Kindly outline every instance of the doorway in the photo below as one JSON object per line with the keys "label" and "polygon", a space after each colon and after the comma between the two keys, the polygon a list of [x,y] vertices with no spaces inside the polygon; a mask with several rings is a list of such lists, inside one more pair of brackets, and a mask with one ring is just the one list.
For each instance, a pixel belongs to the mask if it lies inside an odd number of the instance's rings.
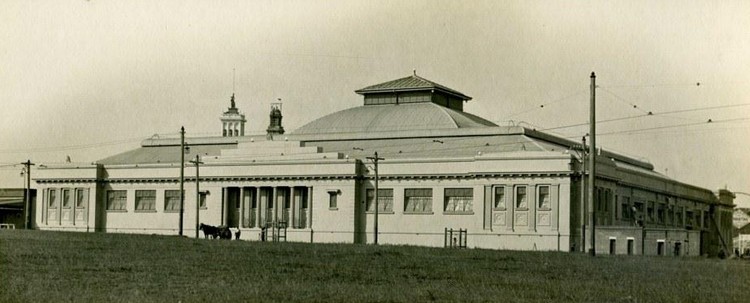
{"label": "doorway", "polygon": [[235,227],[235,228],[239,226],[240,210],[241,201],[240,198],[240,189],[232,187],[233,188],[226,188],[227,214],[227,220],[226,225],[229,227]]}

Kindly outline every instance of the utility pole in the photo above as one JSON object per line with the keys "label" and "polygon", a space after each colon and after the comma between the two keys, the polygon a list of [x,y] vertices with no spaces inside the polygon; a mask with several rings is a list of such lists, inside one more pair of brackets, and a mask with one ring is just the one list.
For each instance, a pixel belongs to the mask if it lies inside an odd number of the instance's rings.
{"label": "utility pole", "polygon": [[30,214],[30,210],[31,204],[30,200],[31,196],[31,186],[30,182],[31,178],[30,179],[31,172],[30,167],[35,164],[28,160],[25,162],[20,163],[25,165],[26,173],[26,179],[25,196],[24,219],[24,228],[29,230]]}
{"label": "utility pole", "polygon": [[375,205],[374,228],[374,244],[377,245],[378,243],[378,225],[379,203],[378,182],[379,178],[378,171],[378,164],[379,160],[386,160],[383,158],[378,157],[378,152],[374,152],[374,157],[366,157],[374,162],[375,169],[374,167],[375,175],[375,188],[374,190],[375,194],[374,199]]}
{"label": "utility pole", "polygon": [[582,235],[582,239],[581,244],[582,244],[581,251],[585,253],[586,237],[586,230],[588,211],[588,207],[586,201],[586,194],[587,196],[586,187],[586,159],[587,161],[586,154],[587,153],[586,146],[586,136],[582,136],[581,157],[581,177],[580,181],[581,185],[580,191],[582,212],[581,220],[583,221]]}
{"label": "utility pole", "polygon": [[180,153],[181,157],[180,168],[180,200],[179,223],[179,235],[182,236],[183,234],[183,227],[184,205],[184,165],[185,161],[184,157],[185,149],[185,131],[183,126],[180,131],[181,137]]}
{"label": "utility pole", "polygon": [[199,165],[204,163],[200,161],[200,156],[198,153],[195,160],[190,162],[195,164],[196,170],[196,204],[195,237],[199,239],[199,231],[200,199],[199,175]]}
{"label": "utility pole", "polygon": [[596,153],[596,126],[595,121],[596,117],[595,104],[595,93],[596,85],[595,83],[596,77],[593,71],[590,76],[591,80],[590,89],[591,93],[590,100],[590,126],[589,167],[588,192],[589,202],[592,210],[591,223],[591,248],[590,252],[592,257],[596,255],[596,233],[595,229],[596,223],[596,204],[594,199],[595,185],[595,179],[596,171],[595,167],[597,154]]}

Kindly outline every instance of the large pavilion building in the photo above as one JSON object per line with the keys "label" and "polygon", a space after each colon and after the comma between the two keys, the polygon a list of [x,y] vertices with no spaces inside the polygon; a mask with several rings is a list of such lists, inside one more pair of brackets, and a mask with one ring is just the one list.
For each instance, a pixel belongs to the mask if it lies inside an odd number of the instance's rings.
{"label": "large pavilion building", "polygon": [[[188,160],[201,155],[199,187],[196,191],[195,167],[187,162],[183,222],[185,235],[194,236],[198,223],[238,228],[245,240],[259,240],[262,232],[270,238],[283,235],[287,241],[373,243],[376,213],[379,243],[433,246],[454,246],[456,234],[467,247],[524,250],[587,251],[592,248],[592,235],[599,254],[703,255],[731,249],[733,194],[723,189],[717,192],[682,183],[656,172],[650,163],[604,150],[596,155],[597,167],[594,203],[586,202],[584,156],[578,142],[520,126],[502,126],[463,111],[463,104],[472,97],[415,75],[357,90],[364,98],[364,105],[329,114],[286,134],[281,124],[281,105],[272,106],[267,136],[244,136],[244,115],[239,114],[232,95],[231,106],[222,118],[222,131],[213,137],[185,138],[190,152],[182,151],[180,139],[145,139],[140,147],[90,164],[40,165],[35,179],[39,190],[35,214],[35,227],[46,230],[164,234],[177,234],[180,223],[179,171],[182,152]],[[377,152],[383,159],[376,165],[367,159]],[[375,200],[376,167],[378,178],[377,204]],[[446,235],[446,230],[465,231]]]}

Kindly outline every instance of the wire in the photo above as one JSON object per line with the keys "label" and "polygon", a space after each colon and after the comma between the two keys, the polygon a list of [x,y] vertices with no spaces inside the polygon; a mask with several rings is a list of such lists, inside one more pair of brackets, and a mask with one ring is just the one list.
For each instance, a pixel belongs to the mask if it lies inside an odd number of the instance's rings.
{"label": "wire", "polygon": [[665,129],[672,128],[689,126],[710,124],[713,123],[722,123],[738,121],[750,120],[750,117],[742,117],[744,118],[739,118],[720,120],[710,120],[710,119],[706,122],[689,123],[685,124],[672,125],[656,127],[647,128],[632,130],[608,132],[597,134],[598,135],[605,135],[622,134],[642,132],[644,131],[653,130]]}
{"label": "wire", "polygon": [[638,107],[636,104],[629,102],[623,98],[616,94],[611,91],[604,88],[599,88],[603,91],[615,97],[615,100],[620,101],[630,106],[632,106],[632,108],[637,110],[647,115],[648,111]]}
{"label": "wire", "polygon": [[651,87],[649,88],[662,87],[674,87],[695,86],[699,86],[704,85],[704,84],[700,82],[697,82],[693,83],[670,83],[644,84],[622,85],[616,85],[596,86],[599,87],[622,88],[644,88]]}
{"label": "wire", "polygon": [[584,89],[575,92],[571,94],[548,102],[544,104],[540,104],[540,106],[538,107],[530,108],[530,109],[515,113],[505,117],[505,118],[502,119],[507,119],[530,112],[538,110],[544,108],[544,106],[548,106],[562,101],[579,95],[586,91],[586,89]]}
{"label": "wire", "polygon": [[[640,118],[650,116],[655,116],[671,114],[688,112],[708,110],[726,108],[746,106],[750,106],[750,103],[741,103],[737,104],[707,107],[688,109],[677,110],[673,111],[657,112],[658,113],[649,112],[645,114],[633,116],[629,116],[610,119],[596,121],[598,124],[610,122],[625,120]],[[568,128],[587,125],[590,123],[580,123],[549,128],[540,130],[551,130]],[[695,122],[699,124],[705,122]]]}

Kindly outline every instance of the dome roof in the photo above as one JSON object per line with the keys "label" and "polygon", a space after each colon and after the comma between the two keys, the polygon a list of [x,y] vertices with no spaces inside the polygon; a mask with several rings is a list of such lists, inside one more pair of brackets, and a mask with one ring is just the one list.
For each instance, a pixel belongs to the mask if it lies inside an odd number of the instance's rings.
{"label": "dome roof", "polygon": [[292,134],[318,134],[392,131],[448,129],[482,127],[494,127],[498,125],[480,117],[463,112],[444,107],[434,103],[412,103],[408,104],[394,104],[362,106],[351,108],[330,114],[315,120],[295,130]]}

